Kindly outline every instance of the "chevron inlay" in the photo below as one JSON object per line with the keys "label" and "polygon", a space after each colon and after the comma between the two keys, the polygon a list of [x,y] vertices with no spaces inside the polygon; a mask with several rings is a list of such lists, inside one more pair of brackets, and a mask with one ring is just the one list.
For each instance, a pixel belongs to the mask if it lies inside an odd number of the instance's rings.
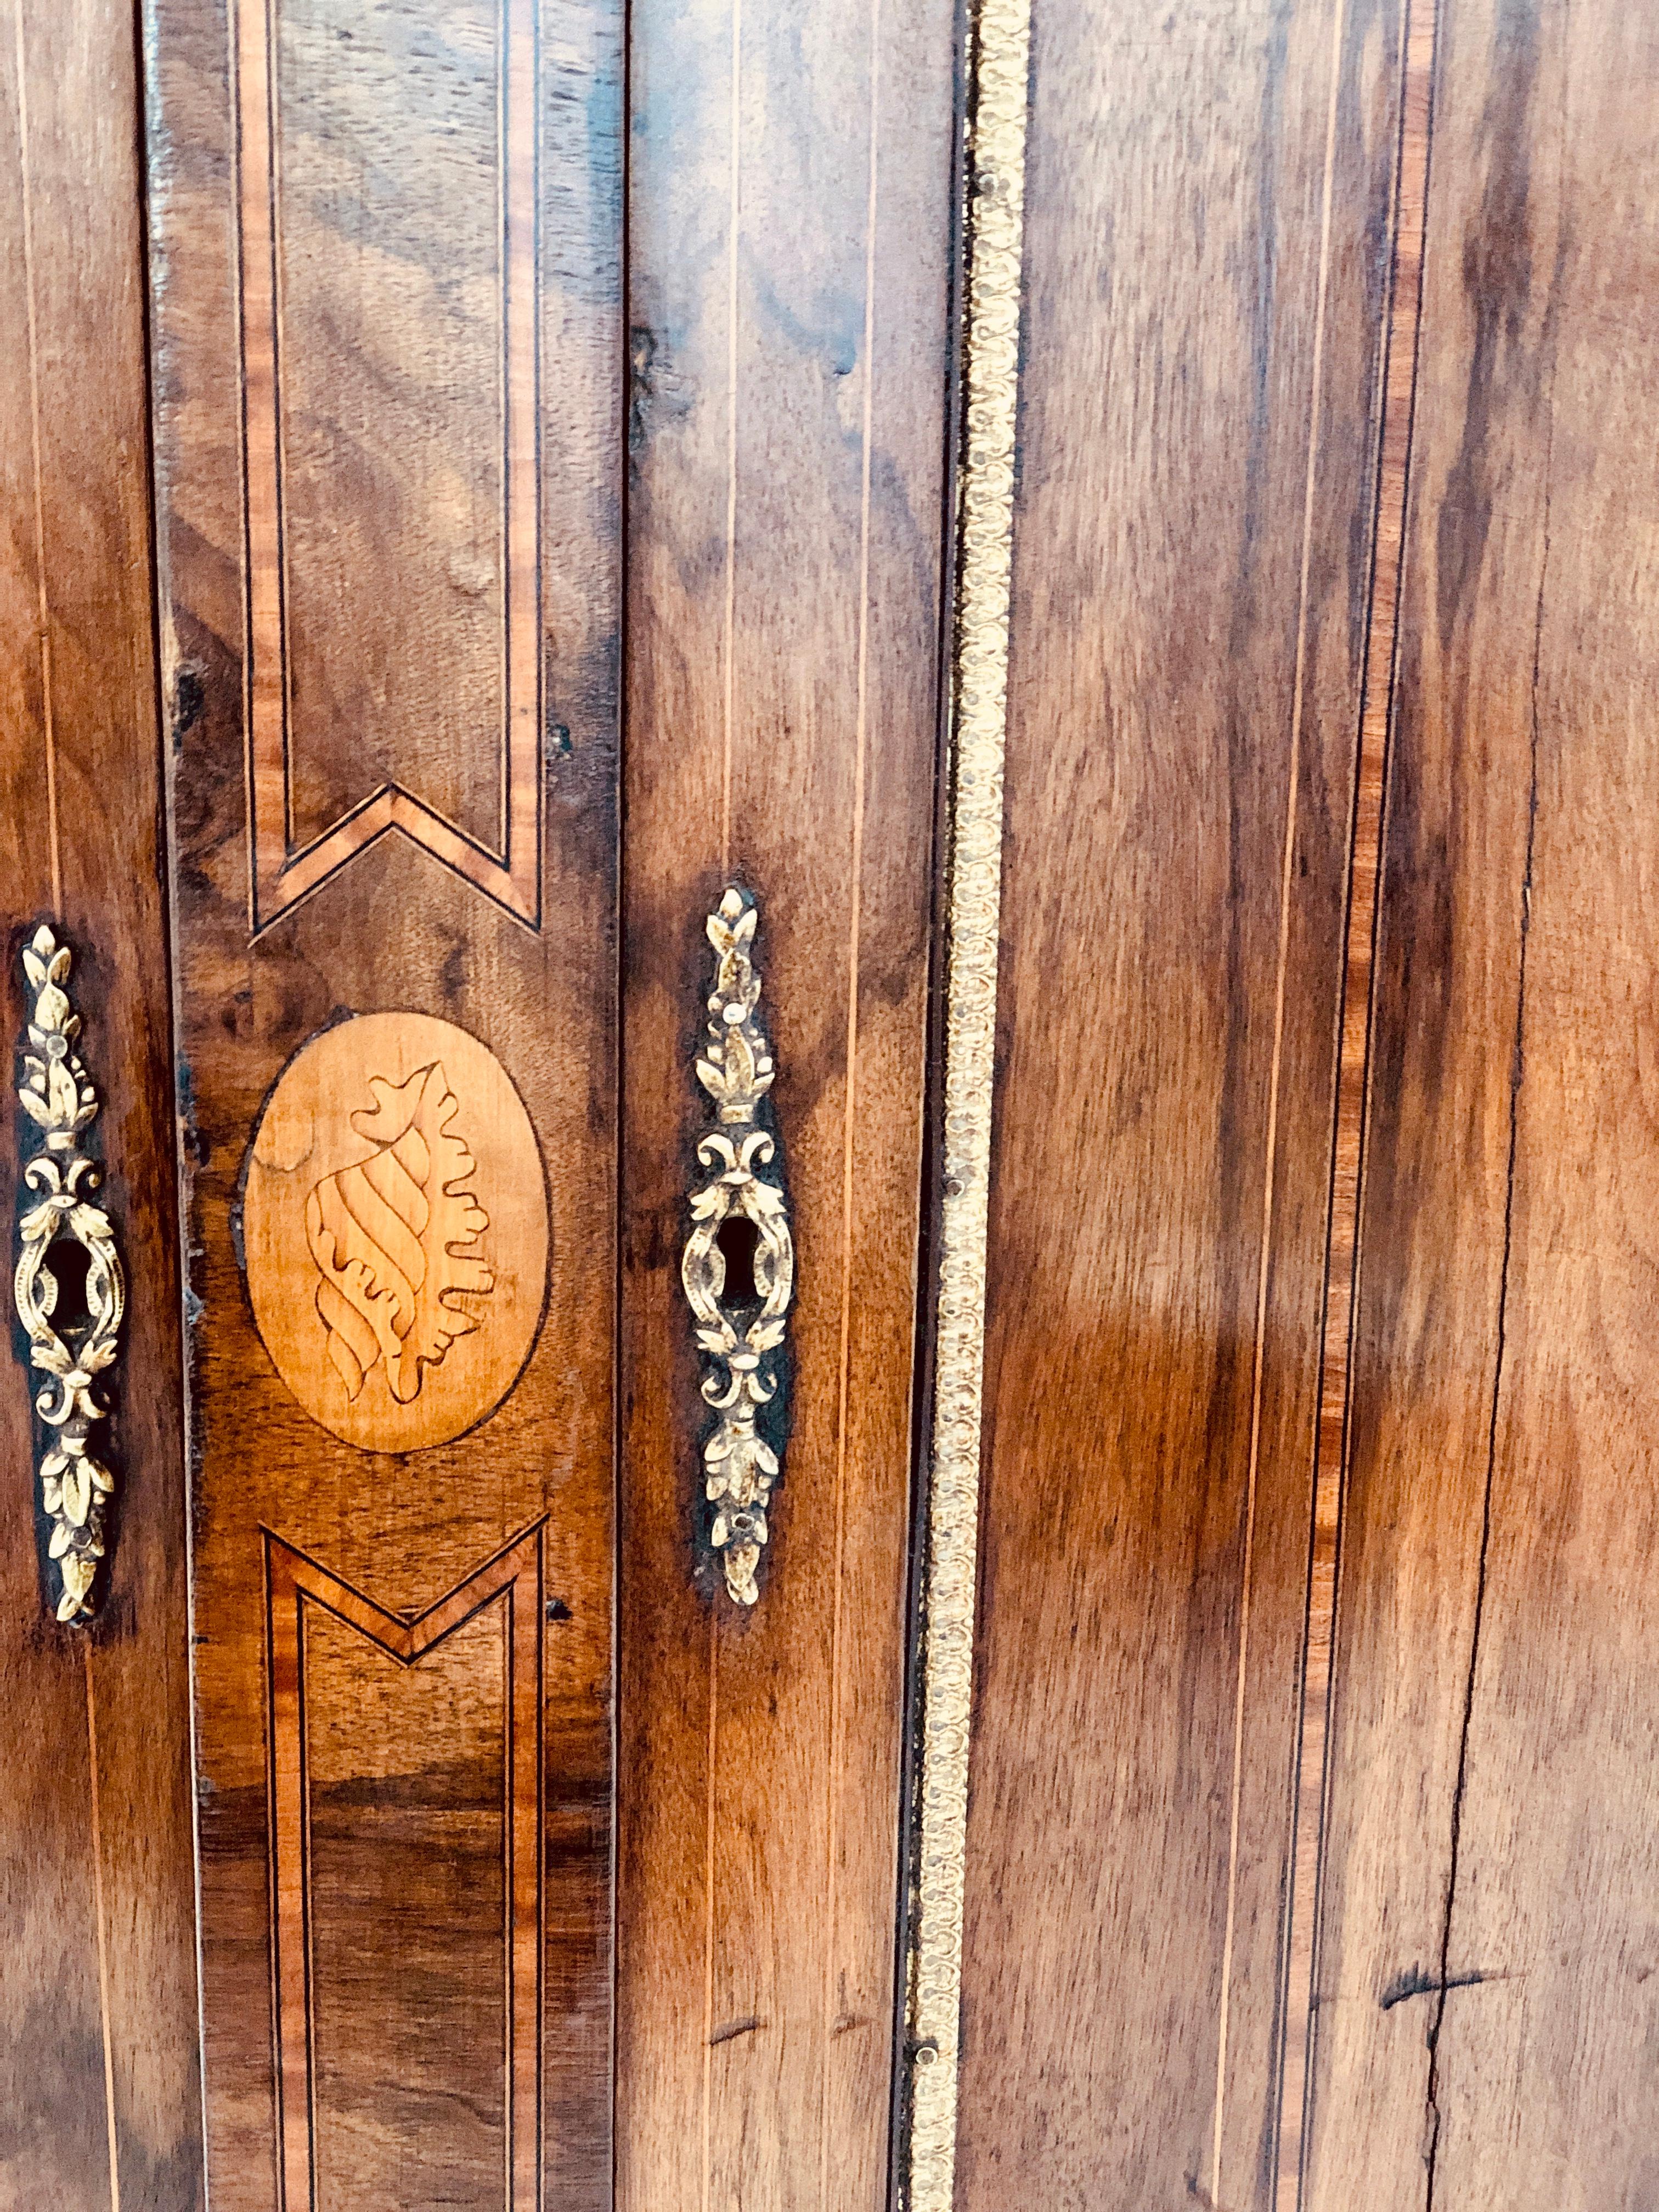
{"label": "chevron inlay", "polygon": [[[318,2001],[319,1978],[339,1975],[343,1961],[319,1953],[317,1876],[318,1759],[340,1765],[347,1723],[335,1698],[331,1724],[310,1709],[319,1701],[319,1657],[307,1645],[353,1632],[405,1670],[431,1664],[443,1646],[497,1607],[498,1654],[491,1671],[504,1692],[500,1888],[504,1984],[501,2054],[507,2212],[532,2212],[540,2201],[542,1855],[541,1728],[544,1525],[541,1522],[520,1534],[426,1609],[412,1615],[392,1613],[271,1532],[262,1530],[265,1564],[269,1819],[272,1903],[271,1948],[278,2090],[277,2136],[284,2212],[318,2212],[318,2127],[328,2121],[327,2078],[319,2081]],[[412,1799],[400,1815],[405,1827],[419,1816]]]}
{"label": "chevron inlay", "polygon": [[[318,890],[357,854],[396,832],[534,928],[540,926],[542,705],[537,227],[538,0],[500,0],[490,53],[463,40],[453,52],[341,33],[321,55],[312,50],[325,25],[285,14],[273,0],[234,0],[240,200],[251,909],[256,935]],[[418,225],[419,196],[347,254],[331,230],[339,186],[332,168],[306,158],[325,121],[343,157],[373,170],[395,147],[414,172],[440,159],[455,179],[441,258]],[[342,786],[340,763],[356,761],[362,797]],[[416,299],[422,347],[405,343]]]}

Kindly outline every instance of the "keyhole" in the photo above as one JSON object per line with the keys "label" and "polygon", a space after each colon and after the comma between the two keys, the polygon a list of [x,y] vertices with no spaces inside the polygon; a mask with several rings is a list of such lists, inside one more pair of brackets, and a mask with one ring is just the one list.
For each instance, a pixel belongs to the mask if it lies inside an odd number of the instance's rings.
{"label": "keyhole", "polygon": [[760,1297],[756,1280],[756,1263],[760,1239],[756,1224],[745,1216],[732,1215],[724,1219],[715,1238],[725,1263],[724,1303],[738,1307],[756,1303]]}
{"label": "keyhole", "polygon": [[88,1294],[90,1254],[77,1240],[63,1237],[49,1244],[43,1262],[57,1286],[50,1316],[52,1327],[60,1337],[70,1342],[84,1334],[93,1324]]}

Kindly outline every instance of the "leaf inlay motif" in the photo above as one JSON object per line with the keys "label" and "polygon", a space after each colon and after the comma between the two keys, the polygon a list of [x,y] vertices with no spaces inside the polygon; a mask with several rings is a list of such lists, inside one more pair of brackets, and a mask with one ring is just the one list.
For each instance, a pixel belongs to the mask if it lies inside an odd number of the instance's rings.
{"label": "leaf inlay motif", "polygon": [[388,1387],[398,1403],[418,1396],[426,1367],[441,1364],[453,1341],[480,1326],[462,1299],[491,1292],[495,1276],[476,1251],[489,1218],[468,1186],[477,1164],[465,1140],[451,1127],[460,1108],[440,1063],[433,1062],[398,1085],[381,1077],[369,1079],[375,1103],[350,1115],[353,1132],[377,1147],[367,1158],[341,1169],[316,1183],[306,1202],[307,1245],[320,1274],[315,1301],[334,1368],[355,1401],[377,1361],[384,1360]]}

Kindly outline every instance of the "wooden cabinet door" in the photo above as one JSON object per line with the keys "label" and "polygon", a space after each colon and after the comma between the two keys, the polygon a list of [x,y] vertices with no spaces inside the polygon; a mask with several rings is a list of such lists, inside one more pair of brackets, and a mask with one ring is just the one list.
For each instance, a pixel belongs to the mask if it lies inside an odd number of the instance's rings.
{"label": "wooden cabinet door", "polygon": [[[546,2208],[885,2201],[893,2057],[911,1408],[939,697],[953,90],[951,13],[622,7],[617,0],[152,0],[147,21],[156,501],[185,1235],[207,2171],[214,2203],[236,2212]],[[729,1200],[751,1240],[687,1267],[738,1320],[732,1364],[681,1283],[686,1240]]]}
{"label": "wooden cabinet door", "polygon": [[[100,0],[16,10],[0,35],[0,822],[6,1091],[0,1195],[9,1239],[52,1193],[40,1180],[47,1132],[15,1097],[35,1062],[66,1066],[26,1034],[42,996],[21,957],[45,927],[69,958],[64,1004],[48,1024],[62,1044],[78,1017],[76,1097],[81,1194],[115,1223],[129,1288],[109,1419],[90,1449],[118,1479],[113,1509],[82,1518],[105,1523],[94,1621],[58,1620],[69,1589],[52,1543],[70,1522],[45,1511],[40,1475],[60,1432],[36,1410],[40,1392],[56,1412],[63,1378],[30,1359],[34,1345],[15,1320],[0,1406],[0,2207],[178,2212],[202,2203],[201,2084],[198,2050],[186,1540],[163,836],[151,568],[137,58],[131,12]],[[71,1341],[76,1314],[89,1316],[88,1253],[72,1234],[52,1235],[45,1267],[66,1273],[50,1317]]]}
{"label": "wooden cabinet door", "polygon": [[1656,2198],[1651,1278],[1655,295],[1658,18],[1589,0],[1250,0],[1163,11],[1051,0],[16,0],[0,36],[0,830],[17,1108],[3,1177],[19,1250],[0,1585],[0,2212],[1003,2212],[1631,2206]]}
{"label": "wooden cabinet door", "polygon": [[230,2206],[589,2206],[606,2199],[610,2162],[617,1125],[621,14],[614,8],[359,6],[343,0],[160,0],[149,21],[155,435],[186,1237],[204,2029],[209,2190]]}
{"label": "wooden cabinet door", "polygon": [[994,1130],[988,1212],[978,1591],[971,1744],[957,1848],[961,2010],[938,2018],[960,2073],[911,2212],[1200,2205],[1218,2212],[1542,2212],[1657,2202],[1656,1647],[1655,1075],[1659,356],[1659,14],[1607,0],[1261,0],[1152,11],[1101,0],[988,1],[1002,126],[994,171],[1007,204],[1025,158],[1018,470],[998,550],[1012,568]]}

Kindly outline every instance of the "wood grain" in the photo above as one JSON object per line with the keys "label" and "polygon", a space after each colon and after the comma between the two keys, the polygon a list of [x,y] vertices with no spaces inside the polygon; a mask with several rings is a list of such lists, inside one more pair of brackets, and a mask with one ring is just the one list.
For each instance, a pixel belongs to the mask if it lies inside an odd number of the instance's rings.
{"label": "wood grain", "polygon": [[1647,1031],[1655,949],[1652,750],[1659,624],[1645,544],[1659,513],[1650,326],[1659,268],[1651,191],[1659,39],[1642,12],[1449,0],[1442,13],[1396,727],[1389,790],[1353,1387],[1352,1456],[1343,1541],[1309,2204],[1477,2208],[1641,2205],[1659,2184],[1651,2069],[1654,1842],[1652,1220],[1655,1157]]}
{"label": "wood grain", "polygon": [[1280,2212],[1294,2212],[1303,2185],[1306,2158],[1309,2081],[1318,2010],[1320,1887],[1326,1832],[1337,1574],[1346,1486],[1354,1297],[1358,1269],[1360,1199],[1370,1053],[1383,799],[1400,640],[1400,601],[1416,394],[1433,83],[1435,11],[1431,0],[1413,0],[1401,15],[1401,90],[1377,471],[1370,536],[1371,565],[1348,878],[1337,1091],[1321,1364],[1310,1583],[1295,1775],[1294,1844],[1288,1902],[1276,2196]]}
{"label": "wood grain", "polygon": [[[938,702],[953,96],[951,6],[788,9],[767,0],[650,0],[633,11],[630,317],[633,355],[626,869],[621,1828],[619,1836],[617,2203],[633,2212],[751,2205],[866,2212],[886,2203],[913,1351]],[[700,1543],[699,1447],[708,1419],[678,1267],[704,1109],[691,1068],[711,968],[702,925],[729,873],[753,890],[797,1260],[790,1431],[757,1604],[738,1615]]]}
{"label": "wood grain", "polygon": [[1146,33],[1109,8],[1075,1],[1036,11],[1028,167],[1024,419],[1016,535],[997,1142],[992,1194],[980,1662],[970,1783],[959,2203],[1270,2204],[1337,1056],[1345,908],[1368,603],[1400,79],[1397,7],[1200,8]]}
{"label": "wood grain", "polygon": [[[286,2202],[356,2202],[366,2188],[400,2212],[424,2212],[428,2205],[534,2205],[540,2136],[541,1702],[544,1674],[543,1531],[538,1525],[410,1621],[388,1613],[267,1532],[264,1538],[270,1668],[267,1713],[276,1951],[275,2035],[280,2056],[279,2139]],[[459,2112],[452,2089],[459,2045],[495,2059]],[[403,1754],[366,1773],[364,1737]],[[365,2016],[378,2023],[374,2044],[362,2037]],[[359,1940],[370,1915],[377,1940]]]}
{"label": "wood grain", "polygon": [[[164,914],[158,868],[161,768],[148,528],[149,495],[135,40],[131,9],[92,0],[40,9],[17,0],[0,12],[0,851],[6,890],[3,1019],[7,1075],[27,1010],[18,948],[43,917],[73,946],[84,1052],[104,1105],[90,1133],[132,1287],[108,1442],[120,1489],[106,1597],[94,1628],[66,1631],[51,1620],[36,1545],[34,1390],[16,1327],[0,1398],[4,1474],[0,1589],[0,2206],[19,2212],[51,2203],[90,2212],[187,2212],[203,2203],[189,1754],[189,1688],[173,1118]],[[23,1117],[13,1108],[0,1176],[0,1216],[15,1220]]]}
{"label": "wood grain", "polygon": [[[279,2201],[263,1527],[370,1604],[416,1617],[544,1517],[540,2143],[512,2142],[499,2037],[471,2034],[476,1913],[442,1854],[414,1847],[486,1782],[476,1717],[492,1714],[505,1761],[501,1642],[483,1631],[413,1658],[405,1695],[333,1696],[313,1941],[329,2049],[312,2084],[316,2212],[352,2202],[536,2205],[549,2212],[608,2204],[610,2175],[621,10],[579,0],[362,11],[283,7],[273,119],[279,229],[288,177],[304,261],[283,294],[291,390],[283,482],[313,522],[284,546],[289,612],[304,615],[303,654],[291,638],[289,756],[299,811],[285,852],[362,790],[353,778],[402,775],[471,836],[514,811],[499,680],[479,671],[519,649],[510,620],[525,501],[481,459],[538,363],[557,365],[557,402],[537,420],[530,816],[542,824],[527,914],[410,834],[381,835],[277,916],[251,901],[264,793],[248,707],[274,679],[256,612],[273,586],[269,543],[249,529],[268,490],[244,443],[252,378],[238,339],[248,237],[235,161],[237,34],[263,10],[159,0],[149,10],[155,366],[181,1062],[189,1170],[207,2148],[216,2207],[269,2212]],[[361,1450],[320,1426],[273,1368],[252,1321],[243,1274],[244,1181],[254,1127],[281,1070],[310,1037],[382,1011],[436,1017],[470,1033],[522,1101],[541,1159],[551,1223],[545,1311],[518,1385],[468,1433]],[[500,199],[502,118],[529,127],[539,153],[528,289],[506,287],[489,258],[522,252],[529,233],[515,185]],[[410,1962],[395,1993],[339,1946]],[[319,1279],[301,1238],[289,1259],[297,1305]],[[483,1176],[467,1186],[498,1228],[513,1212]]]}
{"label": "wood grain", "polygon": [[240,341],[244,377],[249,550],[250,720],[256,915],[267,924],[376,838],[397,830],[526,919],[539,913],[539,613],[536,189],[539,82],[537,0],[459,11],[443,24],[418,5],[370,12],[331,0],[250,0],[235,9]]}

